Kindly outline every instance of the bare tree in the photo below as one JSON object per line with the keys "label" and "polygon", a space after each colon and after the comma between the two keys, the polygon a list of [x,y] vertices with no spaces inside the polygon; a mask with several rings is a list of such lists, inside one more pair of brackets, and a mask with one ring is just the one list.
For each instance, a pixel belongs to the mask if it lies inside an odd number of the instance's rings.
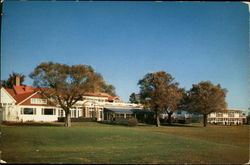
{"label": "bare tree", "polygon": [[224,110],[227,106],[225,99],[227,91],[226,89],[222,89],[220,85],[221,84],[215,85],[214,85],[209,81],[203,81],[198,84],[194,84],[192,88],[188,91],[185,100],[185,104],[187,105],[183,106],[190,112],[196,114],[202,114],[203,116],[203,124],[205,128],[207,124],[207,117],[210,113],[214,112],[218,112]]}
{"label": "bare tree", "polygon": [[107,86],[104,81],[102,76],[94,71],[94,70],[91,66],[83,65],[75,65],[69,66],[69,65],[50,62],[46,63],[42,63],[36,67],[34,71],[29,75],[34,81],[33,83],[38,89],[41,93],[47,97],[53,102],[58,105],[64,110],[66,115],[65,124],[66,128],[71,126],[71,121],[70,110],[74,104],[78,101],[82,99],[83,94],[86,92],[96,92],[103,91],[105,86]]}
{"label": "bare tree", "polygon": [[170,115],[171,118],[171,116],[173,111],[175,111],[177,107],[177,105],[180,101],[181,97],[181,91],[178,87],[178,83],[173,81],[175,80],[174,79],[170,74],[163,71],[159,71],[161,72],[150,73],[146,74],[143,79],[139,80],[138,84],[140,87],[140,99],[145,108],[148,108],[155,112],[156,116],[156,126],[159,127],[160,125],[160,120],[159,116],[163,113],[167,111]]}

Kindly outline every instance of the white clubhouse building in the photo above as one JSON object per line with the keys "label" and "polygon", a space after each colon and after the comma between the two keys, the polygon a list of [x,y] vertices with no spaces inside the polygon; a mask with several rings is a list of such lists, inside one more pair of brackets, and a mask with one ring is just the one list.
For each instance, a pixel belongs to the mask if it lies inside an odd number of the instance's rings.
{"label": "white clubhouse building", "polygon": [[[18,80],[17,83],[12,89],[0,87],[1,92],[0,109],[0,121],[9,121],[18,122],[35,121],[39,122],[41,121],[45,122],[58,121],[58,119],[65,116],[65,112],[57,105],[56,105],[43,96],[33,87],[22,85],[21,86]],[[83,99],[77,102],[71,110],[71,118],[96,118],[97,121],[111,120],[115,117],[121,117],[125,118],[133,116],[136,117],[136,114],[133,112],[148,113],[147,110],[143,110],[142,105],[138,104],[132,104],[126,103],[118,97],[115,97],[105,93],[87,93],[83,95]],[[213,124],[236,125],[242,124],[246,118],[242,110],[225,110],[221,112],[212,113],[208,115],[208,123]],[[184,111],[178,111],[173,114],[173,118],[184,119],[184,120],[192,117],[192,115],[187,113]],[[143,116],[147,116],[145,113]]]}
{"label": "white clubhouse building", "polygon": [[[35,90],[37,88],[18,84],[18,83],[11,89],[6,89],[2,87],[1,88],[0,113],[0,121],[12,121],[16,122],[35,121],[42,121],[47,122],[54,121],[58,121],[58,118],[65,116],[65,112],[59,106],[54,104]],[[86,93],[83,97],[83,99],[77,102],[71,110],[71,118],[77,118],[81,117],[88,118],[95,117],[99,121],[105,120],[104,109],[120,110],[124,117],[126,117],[126,111],[134,109],[142,109],[142,106],[137,104],[132,104],[126,103],[118,97],[115,97],[105,93]],[[124,108],[124,113],[122,113],[123,111]]]}

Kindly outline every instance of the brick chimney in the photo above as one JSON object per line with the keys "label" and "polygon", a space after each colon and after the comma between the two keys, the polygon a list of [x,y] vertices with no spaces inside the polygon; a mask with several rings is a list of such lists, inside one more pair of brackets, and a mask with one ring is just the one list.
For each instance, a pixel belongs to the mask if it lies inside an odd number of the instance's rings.
{"label": "brick chimney", "polygon": [[20,86],[21,84],[20,85],[21,79],[20,81],[21,77],[17,75],[15,78],[16,80],[15,84],[16,86]]}

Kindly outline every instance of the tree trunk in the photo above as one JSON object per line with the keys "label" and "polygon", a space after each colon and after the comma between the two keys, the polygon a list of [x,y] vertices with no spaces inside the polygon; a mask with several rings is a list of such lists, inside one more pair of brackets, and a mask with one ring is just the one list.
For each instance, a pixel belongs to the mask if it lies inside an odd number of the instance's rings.
{"label": "tree trunk", "polygon": [[160,120],[159,115],[160,114],[156,113],[156,127],[160,127]]}
{"label": "tree trunk", "polygon": [[71,127],[71,117],[70,110],[66,111],[65,123],[64,126],[67,127]]}
{"label": "tree trunk", "polygon": [[172,118],[171,117],[173,113],[171,112],[166,114],[168,114],[168,124],[171,125],[172,123]]}
{"label": "tree trunk", "polygon": [[206,127],[207,123],[207,114],[203,114],[203,126]]}

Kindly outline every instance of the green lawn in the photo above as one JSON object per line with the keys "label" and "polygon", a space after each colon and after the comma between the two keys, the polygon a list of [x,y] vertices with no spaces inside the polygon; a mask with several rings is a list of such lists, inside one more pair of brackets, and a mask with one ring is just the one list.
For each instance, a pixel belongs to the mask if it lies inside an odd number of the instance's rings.
{"label": "green lawn", "polygon": [[192,125],[167,126],[157,127],[150,125],[142,125],[135,127],[131,127],[110,125],[91,122],[84,122],[82,123],[73,123],[72,128],[67,128],[63,127],[63,123],[59,123],[35,125],[25,125],[21,126],[15,125],[2,125],[1,129],[2,135],[1,142],[2,160],[12,163],[75,163],[79,164],[84,163],[172,163],[196,163],[203,164],[207,163],[236,164],[242,164],[248,162],[249,158],[249,131],[249,126],[219,126],[209,125],[205,128],[198,124]]}

